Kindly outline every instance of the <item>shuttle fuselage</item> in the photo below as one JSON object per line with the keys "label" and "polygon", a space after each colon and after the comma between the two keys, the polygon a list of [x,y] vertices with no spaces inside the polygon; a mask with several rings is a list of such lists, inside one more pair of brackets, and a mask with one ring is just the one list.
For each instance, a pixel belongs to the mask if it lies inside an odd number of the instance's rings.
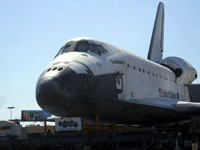
{"label": "shuttle fuselage", "polygon": [[[156,33],[157,28],[163,29],[162,21],[156,20],[152,40],[151,44],[148,59],[145,59],[108,43],[90,38],[77,38],[70,40],[63,45],[54,59],[44,70],[38,80],[36,88],[36,96],[39,106],[45,111],[57,116],[66,117],[80,117],[85,120],[89,120],[94,121],[97,114],[99,117],[99,122],[108,123],[113,123],[162,124],[190,119],[200,114],[200,106],[195,103],[190,102],[190,98],[187,86],[197,77],[196,70],[187,62],[182,59],[175,57],[166,58],[162,60],[163,46],[159,51],[157,44],[163,42],[163,32]],[[159,13],[163,14],[164,10],[164,6],[160,2],[156,19],[159,18]],[[161,20],[163,20],[164,15],[160,15]],[[162,36],[158,36],[157,34],[162,34]]]}

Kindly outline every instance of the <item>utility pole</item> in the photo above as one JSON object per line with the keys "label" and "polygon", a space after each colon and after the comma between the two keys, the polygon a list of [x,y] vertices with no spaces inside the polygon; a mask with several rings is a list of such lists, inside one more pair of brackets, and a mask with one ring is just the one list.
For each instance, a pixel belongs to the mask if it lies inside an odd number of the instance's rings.
{"label": "utility pole", "polygon": [[[11,117],[11,121],[12,119],[12,109],[16,108],[14,107],[7,107],[7,109],[10,109]],[[11,136],[12,134],[12,120],[11,122]]]}

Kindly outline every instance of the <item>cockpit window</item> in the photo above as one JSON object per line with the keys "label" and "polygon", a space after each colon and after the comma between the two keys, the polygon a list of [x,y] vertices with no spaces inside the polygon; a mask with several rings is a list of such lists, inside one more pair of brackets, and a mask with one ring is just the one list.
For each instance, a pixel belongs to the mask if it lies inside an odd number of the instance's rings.
{"label": "cockpit window", "polygon": [[90,51],[95,53],[99,55],[100,55],[100,50],[99,50],[97,45],[93,43],[90,43],[89,45],[89,49]]}
{"label": "cockpit window", "polygon": [[82,41],[74,42],[68,42],[63,46],[61,47],[59,51],[55,57],[64,53],[76,51],[79,52],[86,52],[90,51],[97,54],[101,56],[102,54],[105,55],[109,52],[100,44],[96,44],[90,41],[86,40],[80,40]]}
{"label": "cockpit window", "polygon": [[88,50],[99,55],[103,54],[105,55],[107,54],[107,50],[101,45],[100,44],[90,43],[90,42],[86,40],[81,40],[83,41],[78,42],[76,47],[74,51],[83,52],[87,52]]}
{"label": "cockpit window", "polygon": [[86,41],[82,41],[78,43],[77,46],[76,51],[81,52],[87,52],[88,46],[87,42]]}
{"label": "cockpit window", "polygon": [[63,53],[68,52],[69,52],[70,45],[65,45],[63,49]]}
{"label": "cockpit window", "polygon": [[57,56],[67,52],[69,52],[70,46],[72,45],[65,45],[61,47],[59,51],[55,57],[57,57]]}
{"label": "cockpit window", "polygon": [[99,45],[97,45],[101,53],[103,53],[105,55],[108,53],[106,49],[101,45],[97,44]]}

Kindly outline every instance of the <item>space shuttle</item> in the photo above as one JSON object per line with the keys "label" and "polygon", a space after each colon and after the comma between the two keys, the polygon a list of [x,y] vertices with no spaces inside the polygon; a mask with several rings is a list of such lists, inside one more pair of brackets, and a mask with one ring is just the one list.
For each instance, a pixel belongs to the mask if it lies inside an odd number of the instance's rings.
{"label": "space shuttle", "polygon": [[119,124],[165,124],[187,120],[192,120],[197,119],[200,115],[200,103],[191,102],[188,86],[197,78],[197,72],[190,63],[183,59],[178,57],[169,57],[163,58],[164,46],[164,4],[159,2],[147,59],[143,58],[123,49],[107,43],[92,38],[84,37],[75,38],[68,41],[62,46],[51,63],[43,70],[37,82],[36,89],[36,97],[38,105],[45,111],[51,114],[62,117],[80,117],[84,120],[89,121],[94,121],[97,114],[100,123]]}

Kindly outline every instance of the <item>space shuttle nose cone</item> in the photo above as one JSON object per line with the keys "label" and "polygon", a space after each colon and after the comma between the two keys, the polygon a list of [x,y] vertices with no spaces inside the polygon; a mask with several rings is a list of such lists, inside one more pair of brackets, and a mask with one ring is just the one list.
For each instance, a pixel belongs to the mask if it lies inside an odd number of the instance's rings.
{"label": "space shuttle nose cone", "polygon": [[58,85],[53,79],[49,78],[45,79],[39,80],[36,88],[36,97],[37,101],[40,106],[45,105],[51,105],[57,102],[58,102],[60,93],[60,90]]}

